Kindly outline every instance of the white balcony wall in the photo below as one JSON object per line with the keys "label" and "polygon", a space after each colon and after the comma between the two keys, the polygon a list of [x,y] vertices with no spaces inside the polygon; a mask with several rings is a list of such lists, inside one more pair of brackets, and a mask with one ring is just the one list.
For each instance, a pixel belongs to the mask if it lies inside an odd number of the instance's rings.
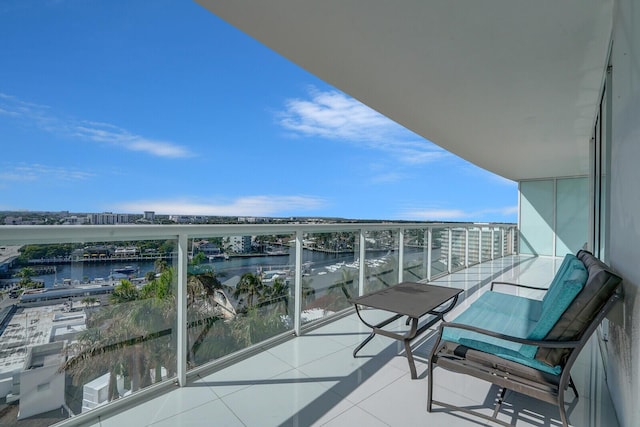
{"label": "white balcony wall", "polygon": [[554,200],[553,193],[554,188],[552,180],[538,180],[534,181],[524,181],[519,184],[520,198],[520,212],[519,216],[520,242],[520,253],[524,254],[545,255],[553,255],[553,204]]}
{"label": "white balcony wall", "polygon": [[639,306],[638,289],[640,285],[640,271],[638,264],[640,257],[640,166],[640,68],[640,9],[636,0],[621,0],[616,2],[611,60],[612,66],[612,115],[611,168],[609,248],[609,263],[624,279],[624,303],[617,315],[610,318],[609,331],[607,375],[621,426],[637,426],[640,419],[640,335],[640,316],[636,315]]}
{"label": "white balcony wall", "polygon": [[542,180],[521,181],[519,186],[520,198],[520,252],[524,254],[559,256],[576,252],[588,241],[588,222],[589,218],[588,201],[588,177],[572,177],[570,178],[557,178]]}
{"label": "white balcony wall", "polygon": [[562,256],[568,253],[575,253],[587,243],[588,235],[588,222],[589,218],[588,203],[588,178],[584,177],[576,178],[558,179],[556,182],[556,231],[555,235],[556,241],[555,251],[557,256]]}

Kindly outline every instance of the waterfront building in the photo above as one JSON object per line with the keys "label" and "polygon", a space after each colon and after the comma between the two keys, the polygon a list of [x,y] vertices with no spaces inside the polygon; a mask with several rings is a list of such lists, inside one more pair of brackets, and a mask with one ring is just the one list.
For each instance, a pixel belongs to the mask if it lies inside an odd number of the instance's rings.
{"label": "waterfront building", "polygon": [[144,219],[150,222],[155,222],[155,211],[144,211]]}
{"label": "waterfront building", "polygon": [[229,239],[229,243],[233,252],[238,253],[250,253],[252,246],[252,236],[231,236]]}
{"label": "waterfront building", "polygon": [[95,225],[108,225],[125,224],[129,223],[129,214],[114,214],[110,212],[106,212],[104,213],[93,213],[88,215],[88,219],[90,224]]}

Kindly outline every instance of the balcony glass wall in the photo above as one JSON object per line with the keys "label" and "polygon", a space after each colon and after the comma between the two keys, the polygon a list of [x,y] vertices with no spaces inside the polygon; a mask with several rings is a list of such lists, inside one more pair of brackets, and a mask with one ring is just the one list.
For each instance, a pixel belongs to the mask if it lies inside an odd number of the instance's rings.
{"label": "balcony glass wall", "polygon": [[[16,278],[5,281],[6,297],[2,302],[3,326],[0,355],[5,369],[0,374],[3,380],[12,379],[12,388],[5,398],[8,403],[16,400],[21,418],[37,415],[65,407],[73,414],[84,413],[109,402],[139,392],[156,383],[174,379],[177,371],[176,297],[177,293],[177,250],[175,238],[162,240],[86,241],[71,243],[21,246],[19,258],[14,261]],[[39,385],[33,390],[29,386],[35,380]],[[21,398],[26,392],[29,398]]]}
{"label": "balcony glass wall", "polygon": [[348,299],[358,295],[360,270],[359,255],[359,232],[351,231],[340,231],[342,232],[319,233],[305,233],[303,241],[301,277],[301,303],[302,307],[301,320],[303,324],[326,317],[334,313],[349,307]]}
{"label": "balcony glass wall", "polygon": [[366,293],[392,286],[398,283],[398,253],[398,239],[399,231],[397,230],[370,230],[365,232],[365,265],[364,263],[365,274],[364,293]]}
{"label": "balcony glass wall", "polygon": [[[307,326],[351,308],[348,298],[406,281],[427,281],[477,262],[481,251],[487,260],[493,247],[513,247],[514,225],[489,226],[469,224],[386,224],[171,226],[9,226],[0,228],[0,245],[14,247],[19,257],[6,262],[6,273],[0,281],[2,299],[0,309],[0,397],[6,401],[0,412],[13,411],[54,422],[74,415],[66,424],[82,424],[83,415],[108,413],[130,399],[143,399],[150,393],[187,383],[187,379],[202,371],[244,356],[266,341],[304,333]],[[54,379],[37,388],[22,387],[54,372]],[[49,401],[48,406],[28,403]],[[25,359],[38,361],[26,367]],[[503,253],[494,249],[495,258]]]}
{"label": "balcony glass wall", "polygon": [[408,281],[419,281],[428,279],[428,258],[430,255],[428,245],[430,241],[429,233],[429,229],[425,228],[420,228],[416,229],[408,229],[404,231],[404,243],[403,252],[404,256],[403,269],[403,280]]}
{"label": "balcony glass wall", "polygon": [[432,241],[432,251],[430,268],[431,274],[431,278],[437,277],[447,273],[447,256],[446,249],[448,245],[447,241],[448,229],[444,227],[434,227],[431,229]]}
{"label": "balcony glass wall", "polygon": [[187,358],[188,368],[195,367],[212,361],[293,329],[292,312],[294,306],[293,291],[295,264],[295,253],[294,240],[291,234],[274,235],[260,234],[259,235],[217,236],[196,237],[189,239],[189,265],[187,271]]}

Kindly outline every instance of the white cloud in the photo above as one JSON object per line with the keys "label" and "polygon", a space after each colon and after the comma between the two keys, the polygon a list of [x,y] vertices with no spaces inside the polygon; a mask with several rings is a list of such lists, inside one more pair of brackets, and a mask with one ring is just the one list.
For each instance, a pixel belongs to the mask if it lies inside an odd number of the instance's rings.
{"label": "white cloud", "polygon": [[66,168],[39,164],[19,164],[10,166],[4,165],[0,174],[0,181],[15,181],[13,182],[40,181],[45,180],[50,182],[53,181],[74,181],[85,180],[95,176],[95,174],[70,168]]}
{"label": "white cloud", "polygon": [[285,109],[278,113],[279,124],[296,135],[315,137],[338,140],[361,145],[371,149],[375,149],[391,152],[400,160],[406,163],[417,164],[425,163],[449,155],[445,151],[356,100],[338,91],[321,91],[313,89],[310,92],[310,99],[288,99],[285,103]]}
{"label": "white cloud", "polygon": [[49,107],[22,101],[12,96],[0,92],[0,114],[18,119],[24,120],[52,134],[60,136],[70,136],[84,141],[100,143],[120,147],[132,151],[144,152],[158,157],[175,158],[193,157],[188,148],[171,142],[158,140],[135,134],[112,124],[89,121],[83,121],[60,117],[51,112]]}
{"label": "white cloud", "polygon": [[149,139],[138,135],[132,134],[125,130],[112,125],[92,122],[85,122],[75,126],[70,129],[76,137],[87,140],[121,146],[129,150],[146,152],[156,156],[173,158],[190,157],[191,153],[185,148],[168,142]]}
{"label": "white cloud", "polygon": [[113,207],[114,211],[133,212],[141,212],[147,210],[154,211],[159,214],[191,215],[228,216],[285,216],[296,215],[301,212],[313,211],[326,206],[326,201],[320,198],[308,196],[279,196],[259,195],[241,197],[227,201],[214,200],[210,201],[193,200],[188,198],[160,200],[143,200],[119,204]]}
{"label": "white cloud", "polygon": [[468,211],[457,209],[441,209],[435,208],[417,209],[409,209],[402,212],[400,217],[414,220],[437,221],[458,221],[465,220],[476,221],[481,220],[488,215],[501,215],[506,217],[517,214],[517,206],[507,206],[509,207],[487,209],[472,211]]}

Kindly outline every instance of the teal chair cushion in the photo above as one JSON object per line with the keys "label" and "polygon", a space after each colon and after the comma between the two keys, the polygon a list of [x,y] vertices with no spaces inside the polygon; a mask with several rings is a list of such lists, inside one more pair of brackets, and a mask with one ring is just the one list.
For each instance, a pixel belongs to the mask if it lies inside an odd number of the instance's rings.
{"label": "teal chair cushion", "polygon": [[[503,334],[521,338],[536,340],[544,339],[554,326],[567,308],[584,287],[588,276],[587,271],[582,262],[570,253],[565,258],[542,301],[514,295],[490,291],[484,293],[452,322],[470,325]],[[551,366],[536,359],[537,346],[525,345],[495,338],[469,331],[453,328],[444,328],[442,339],[507,359],[546,372],[556,375],[560,373],[560,366]]]}

